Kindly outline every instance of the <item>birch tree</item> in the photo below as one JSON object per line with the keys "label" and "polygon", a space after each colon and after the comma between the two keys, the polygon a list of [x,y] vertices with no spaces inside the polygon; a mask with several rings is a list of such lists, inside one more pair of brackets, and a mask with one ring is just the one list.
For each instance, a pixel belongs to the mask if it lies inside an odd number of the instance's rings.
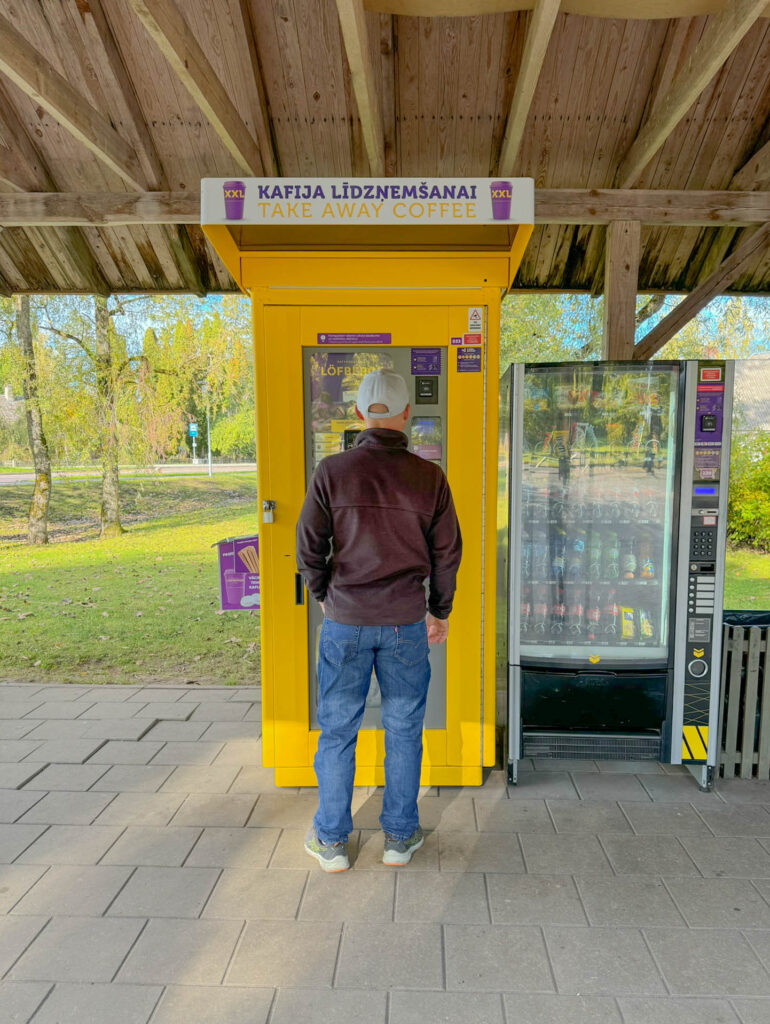
{"label": "birch tree", "polygon": [[22,384],[25,403],[27,430],[34,468],[35,482],[29,511],[28,534],[28,544],[46,544],[48,540],[48,514],[51,486],[51,469],[49,453],[43,426],[38,387],[38,379],[32,333],[29,296],[19,294],[16,298],[16,321],[17,335],[22,358]]}

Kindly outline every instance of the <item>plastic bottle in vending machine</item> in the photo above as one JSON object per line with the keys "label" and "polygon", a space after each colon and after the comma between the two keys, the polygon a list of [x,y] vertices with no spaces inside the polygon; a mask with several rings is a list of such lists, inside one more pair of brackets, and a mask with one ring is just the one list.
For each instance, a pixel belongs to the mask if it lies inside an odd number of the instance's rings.
{"label": "plastic bottle in vending machine", "polygon": [[588,558],[588,575],[589,579],[595,581],[601,579],[602,573],[602,536],[599,528],[593,526],[590,536]]}
{"label": "plastic bottle in vending machine", "polygon": [[621,492],[617,487],[613,492],[607,506],[607,514],[609,519],[615,521],[620,520],[623,515],[623,504]]}
{"label": "plastic bottle in vending machine", "polygon": [[585,615],[584,606],[581,593],[581,588],[573,586],[568,594],[567,615],[568,632],[574,637],[579,637],[583,635],[585,631]]}
{"label": "plastic bottle in vending machine", "polygon": [[548,576],[548,552],[547,537],[545,531],[541,529],[535,532],[532,548],[532,576],[536,579],[546,579]]}
{"label": "plastic bottle in vending machine", "polygon": [[633,580],[636,576],[637,564],[636,545],[635,537],[631,536],[624,539],[621,557],[621,563],[623,574],[623,579],[628,580]]}
{"label": "plastic bottle in vending machine", "polygon": [[618,578],[620,573],[620,554],[618,546],[618,538],[617,533],[610,531],[606,534],[606,542],[603,551],[603,577],[608,580],[613,580]]}
{"label": "plastic bottle in vending machine", "polygon": [[558,635],[564,633],[566,609],[564,601],[564,595],[561,588],[557,588],[554,594],[554,599],[551,608],[551,634]]}
{"label": "plastic bottle in vending machine", "polygon": [[523,636],[527,635],[530,631],[532,624],[531,620],[532,616],[531,591],[530,587],[523,587],[520,604],[520,634]]}
{"label": "plastic bottle in vending machine", "polygon": [[651,580],[655,578],[655,568],[652,556],[652,550],[650,540],[640,541],[639,553],[640,569],[639,573],[640,579],[647,580]]}
{"label": "plastic bottle in vending machine", "polygon": [[555,527],[551,533],[551,578],[557,581],[563,581],[565,569],[565,559],[566,537],[565,531],[559,527]]}
{"label": "plastic bottle in vending machine", "polygon": [[615,636],[618,632],[618,624],[619,610],[616,601],[616,591],[611,588],[608,592],[603,614],[603,633],[607,636]]}
{"label": "plastic bottle in vending machine", "polygon": [[588,602],[589,606],[586,612],[587,635],[588,641],[596,641],[600,632],[601,609],[600,596],[598,591],[592,592]]}
{"label": "plastic bottle in vending machine", "polygon": [[567,578],[574,583],[583,580],[586,541],[586,529],[578,529],[570,536],[567,564]]}
{"label": "plastic bottle in vending machine", "polygon": [[542,585],[535,588],[535,592],[533,610],[534,617],[533,628],[533,633],[538,634],[545,634],[548,617],[548,611],[547,588]]}

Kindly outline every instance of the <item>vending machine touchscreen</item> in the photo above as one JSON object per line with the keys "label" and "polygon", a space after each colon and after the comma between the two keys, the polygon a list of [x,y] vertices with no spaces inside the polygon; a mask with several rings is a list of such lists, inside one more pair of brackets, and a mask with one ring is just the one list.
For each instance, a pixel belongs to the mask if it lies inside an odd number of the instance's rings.
{"label": "vending machine touchscreen", "polygon": [[[410,417],[405,426],[411,452],[446,469],[446,451],[444,428],[446,422],[447,396],[446,352],[436,348],[395,348],[385,351],[369,348],[304,348],[305,441],[306,477],[307,482],[324,457],[353,448],[364,425],[356,414],[356,398],[359,386],[365,374],[378,369],[392,370],[402,375],[407,384],[410,397]],[[426,710],[425,729],[444,728],[446,715],[445,682],[446,647],[439,645],[430,650],[431,680]],[[317,728],[317,661],[322,615],[319,604],[309,598],[310,728]],[[362,729],[380,729],[380,691],[373,672]]]}

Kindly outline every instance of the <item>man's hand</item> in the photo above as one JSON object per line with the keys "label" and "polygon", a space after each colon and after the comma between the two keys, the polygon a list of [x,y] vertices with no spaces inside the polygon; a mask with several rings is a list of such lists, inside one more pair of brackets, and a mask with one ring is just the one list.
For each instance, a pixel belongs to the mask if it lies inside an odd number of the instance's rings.
{"label": "man's hand", "polygon": [[448,634],[448,620],[443,620],[433,616],[429,612],[426,617],[428,643],[431,645],[443,643],[446,639]]}
{"label": "man's hand", "polygon": [[324,602],[319,602],[319,605],[324,616],[325,618],[325,609]]}

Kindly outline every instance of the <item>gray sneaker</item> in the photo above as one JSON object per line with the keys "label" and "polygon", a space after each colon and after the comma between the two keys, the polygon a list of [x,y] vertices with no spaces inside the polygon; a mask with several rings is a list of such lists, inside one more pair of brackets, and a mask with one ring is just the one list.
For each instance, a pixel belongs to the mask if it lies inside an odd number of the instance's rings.
{"label": "gray sneaker", "polygon": [[419,825],[411,836],[404,840],[398,839],[385,834],[385,838],[383,858],[383,864],[391,866],[402,866],[408,864],[412,856],[424,843],[424,835]]}
{"label": "gray sneaker", "polygon": [[349,869],[350,865],[347,853],[346,843],[323,843],[318,838],[312,826],[305,837],[304,848],[307,853],[316,859],[324,872],[331,873],[343,872]]}

